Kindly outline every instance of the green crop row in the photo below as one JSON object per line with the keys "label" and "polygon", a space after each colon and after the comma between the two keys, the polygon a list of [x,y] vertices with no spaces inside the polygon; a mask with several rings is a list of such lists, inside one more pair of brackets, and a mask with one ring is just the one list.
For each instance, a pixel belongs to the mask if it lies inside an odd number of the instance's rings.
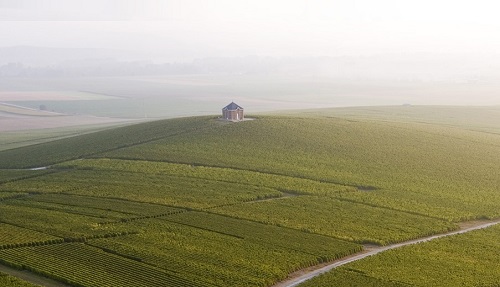
{"label": "green crop row", "polygon": [[[32,230],[0,222],[0,246],[11,244],[16,244],[30,242],[41,241],[45,241],[58,239],[58,237],[53,236]],[[3,219],[3,212],[1,221]]]}
{"label": "green crop row", "polygon": [[328,198],[312,196],[299,196],[267,201],[227,206],[214,209],[210,211],[230,216],[250,220],[255,220],[263,223],[284,226],[313,233],[330,236],[344,240],[361,243],[370,243],[383,245],[413,239],[437,233],[449,231],[458,228],[454,224],[441,220],[398,211],[338,200],[333,198]]}
{"label": "green crop row", "polygon": [[[299,231],[202,213],[187,212],[182,214],[168,216],[163,219],[151,219],[125,223],[141,230],[140,234],[117,238],[91,240],[89,244],[115,252],[167,270],[174,270],[182,275],[196,274],[198,280],[218,286],[269,286],[276,282],[285,278],[289,273],[330,259],[348,255],[360,250],[360,246],[352,243],[344,242],[328,237],[304,233]],[[238,226],[236,230],[227,230],[231,227]]]}
{"label": "green crop row", "polygon": [[142,263],[108,253],[96,248],[79,243],[63,244],[0,250],[0,261],[15,267],[25,267],[30,270],[74,286],[115,286],[119,287],[132,286],[142,287],[191,286],[204,286],[188,280],[180,278],[175,275]]}
{"label": "green crop row", "polygon": [[326,275],[316,277],[299,285],[301,287],[319,287],[317,286],[326,287],[371,287],[403,287],[416,286],[414,285],[410,285],[400,282],[389,280],[385,280],[378,278],[371,277],[363,272],[358,272],[347,269],[341,269],[332,271]]}
{"label": "green crop row", "polygon": [[136,234],[136,232],[116,232],[114,233],[95,235],[85,237],[83,236],[70,238],[70,237],[63,238],[53,239],[42,241],[23,241],[23,243],[13,243],[0,245],[0,250],[5,249],[40,246],[66,243],[77,242],[87,242],[88,240],[102,238],[109,238],[128,235],[132,234]]}
{"label": "green crop row", "polygon": [[[93,216],[87,216],[80,214],[69,213],[58,210],[52,210],[41,208],[36,208],[32,206],[25,206],[16,202],[22,200],[13,200],[9,201],[4,201],[0,206],[1,219],[3,223],[35,231],[52,236],[63,238],[75,238],[101,235],[118,232],[130,232],[135,230],[125,229],[115,229],[113,226],[101,224],[110,220]],[[36,238],[38,233],[34,232],[32,236]],[[27,232],[21,232],[22,235]]]}
{"label": "green crop row", "polygon": [[13,199],[20,198],[24,197],[28,195],[27,193],[11,192],[0,192],[0,201]]}
{"label": "green crop row", "polygon": [[47,174],[39,177],[23,179],[18,181],[12,182],[8,182],[0,185],[0,191],[5,192],[18,192],[41,193],[69,192],[75,189],[90,185],[90,182],[79,181],[78,178],[69,178],[66,171],[62,172]]}
{"label": "green crop row", "polygon": [[378,190],[375,192],[366,192],[335,194],[334,197],[340,199],[368,205],[381,207],[428,216],[454,222],[472,220],[480,218],[495,218],[500,217],[500,212],[497,201],[493,200],[485,200],[484,197],[489,192],[481,193],[476,197],[472,194],[453,197],[450,195],[443,195],[409,191]]}
{"label": "green crop row", "polygon": [[100,222],[100,225],[121,222],[151,218],[155,218],[178,213],[186,212],[186,209],[176,208],[162,205],[129,201],[125,200],[114,199],[82,196],[58,193],[53,194],[40,194],[25,200],[14,201],[16,205],[42,209],[59,211],[68,213],[107,219],[108,221],[104,222]]}
{"label": "green crop row", "polygon": [[[144,144],[103,153],[101,157],[164,161],[250,170],[354,186],[377,187],[373,195],[361,195],[353,192],[339,195],[372,205],[379,205],[456,221],[486,217],[494,218],[500,215],[496,207],[500,202],[500,178],[495,175],[500,173],[500,140],[492,135],[483,140],[484,135],[477,132],[426,125],[372,122],[368,121],[350,121],[337,118],[264,117],[257,120],[231,125],[223,125],[194,134],[184,134]],[[397,192],[414,194],[415,204],[399,205],[405,201],[398,198]],[[376,190],[389,190],[393,193],[377,193]]]}
{"label": "green crop row", "polygon": [[20,192],[40,192],[44,193],[62,192],[86,196],[122,199],[146,203],[162,204],[176,207],[197,208],[205,208],[230,204],[234,203],[283,196],[279,190],[254,185],[217,181],[199,178],[189,178],[158,174],[149,174],[113,171],[85,170],[74,170],[55,173],[34,179],[29,179],[1,185],[0,190]]}
{"label": "green crop row", "polygon": [[0,272],[0,286],[7,287],[39,287],[39,285],[32,284],[10,275]]}
{"label": "green crop row", "polygon": [[452,236],[388,251],[346,265],[306,282],[299,286],[392,286],[389,282],[400,282],[393,286],[413,286],[420,287],[435,286],[446,287],[462,286],[466,287],[479,286],[497,286],[500,281],[500,258],[497,253],[500,248],[500,227],[496,226],[490,228]]}
{"label": "green crop row", "polygon": [[[269,117],[233,124],[218,122],[206,117],[159,121],[0,152],[0,168],[44,166],[56,163],[60,164],[40,174],[24,171],[0,172],[0,220],[7,225],[6,248],[0,251],[0,259],[19,267],[25,266],[76,286],[169,286],[175,276],[178,286],[268,286],[284,278],[292,271],[360,251],[359,243],[374,243],[383,245],[456,229],[455,221],[499,216],[500,192],[500,141],[497,135],[482,135],[476,132],[425,125],[348,120],[324,117],[284,117]],[[338,270],[333,280],[328,277],[315,286],[328,286],[326,282],[338,282],[337,286],[405,286],[437,286],[431,278],[446,278],[445,273],[454,275],[449,286],[459,286],[460,278],[469,283],[482,276],[478,283],[489,287],[497,283],[497,243],[491,241],[499,236],[496,231],[482,236],[435,245],[422,245],[423,250],[407,248],[378,255]],[[119,278],[136,272],[148,274],[148,279]],[[50,241],[50,236],[86,244],[72,244]],[[473,266],[474,276],[468,275],[468,266]],[[132,234],[127,236],[105,237],[113,234]],[[301,195],[287,197],[287,192]],[[37,231],[26,235],[27,229]]]}
{"label": "green crop row", "polygon": [[157,162],[134,160],[104,159],[85,159],[75,161],[67,162],[57,165],[58,168],[70,168],[128,172],[165,175],[183,177],[187,180],[196,179],[204,179],[218,181],[263,186],[280,190],[280,191],[298,194],[306,194],[327,195],[344,191],[356,191],[356,188],[325,182],[301,178],[237,169],[200,166],[162,162]]}
{"label": "green crop row", "polygon": [[330,237],[299,231],[292,229],[250,221],[232,218],[215,214],[200,212],[189,212],[187,213],[170,215],[161,219],[216,232],[238,237],[250,242],[254,242],[259,244],[283,248],[306,253],[317,257],[318,262],[331,261],[350,254],[356,251],[361,251],[361,246],[348,242],[334,239]]}
{"label": "green crop row", "polygon": [[115,220],[122,220],[133,217],[130,214],[104,209],[88,207],[81,207],[74,204],[72,205],[48,202],[39,201],[37,197],[31,197],[16,200],[12,200],[7,203],[7,205],[15,205],[20,207],[24,207],[33,209],[62,212],[62,213],[78,215],[100,219]]}
{"label": "green crop row", "polygon": [[0,151],[0,167],[5,169],[38,167],[47,166],[56,163],[79,158],[111,150],[122,147],[126,147],[148,142],[154,140],[205,129],[218,124],[215,120],[211,120],[208,116],[191,118],[173,119],[139,124],[125,127],[106,130],[80,136],[66,138],[36,145],[27,146],[20,148]]}
{"label": "green crop row", "polygon": [[70,207],[86,208],[90,210],[104,210],[119,213],[130,216],[147,216],[180,212],[184,210],[163,205],[137,202],[119,199],[74,195],[61,193],[48,193],[46,194],[39,194],[31,198],[32,201],[57,204]]}
{"label": "green crop row", "polygon": [[53,171],[48,170],[1,170],[0,168],[0,184],[12,181],[14,181],[27,178],[36,177]]}

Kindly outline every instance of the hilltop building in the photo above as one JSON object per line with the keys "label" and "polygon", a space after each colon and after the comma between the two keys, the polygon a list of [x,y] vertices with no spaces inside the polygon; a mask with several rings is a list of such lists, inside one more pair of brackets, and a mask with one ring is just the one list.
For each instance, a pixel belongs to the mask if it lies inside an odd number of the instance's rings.
{"label": "hilltop building", "polygon": [[240,106],[236,104],[232,101],[229,105],[225,106],[222,110],[222,118],[226,120],[233,121],[239,121],[244,120],[244,109]]}

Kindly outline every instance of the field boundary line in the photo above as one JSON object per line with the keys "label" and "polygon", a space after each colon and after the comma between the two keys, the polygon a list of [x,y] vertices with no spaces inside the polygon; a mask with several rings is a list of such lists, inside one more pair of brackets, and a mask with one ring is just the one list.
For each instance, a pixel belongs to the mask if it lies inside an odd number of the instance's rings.
{"label": "field boundary line", "polygon": [[409,214],[435,219],[443,221],[445,221],[448,219],[430,215],[427,214],[414,211],[399,209],[392,207],[388,206],[378,205],[374,203],[364,202],[363,201],[354,199],[333,196],[331,197],[340,201],[352,203],[359,204],[371,207],[385,209]]}
{"label": "field boundary line", "polygon": [[380,188],[374,186],[370,186],[358,185],[327,180],[322,180],[304,176],[302,175],[288,175],[283,173],[267,171],[264,171],[256,169],[239,167],[231,166],[217,165],[213,165],[201,163],[192,163],[180,161],[164,160],[157,160],[151,159],[139,158],[129,157],[131,158],[116,156],[112,157],[97,157],[93,159],[102,159],[121,160],[136,161],[164,163],[196,166],[209,168],[228,169],[238,171],[245,171],[258,173],[268,175],[272,175],[286,177],[296,179],[311,180],[320,183],[333,184],[348,187],[355,188],[358,190],[364,190],[368,189],[372,191],[380,190]]}
{"label": "field boundary line", "polygon": [[294,287],[304,282],[343,265],[350,263],[390,250],[410,245],[427,242],[437,239],[465,233],[490,227],[495,225],[500,224],[500,220],[498,219],[494,221],[484,222],[480,222],[474,225],[458,230],[440,234],[425,237],[385,246],[375,247],[371,246],[371,247],[363,251],[329,263],[327,265],[323,264],[297,271],[289,275],[289,278],[272,286],[275,287]]}

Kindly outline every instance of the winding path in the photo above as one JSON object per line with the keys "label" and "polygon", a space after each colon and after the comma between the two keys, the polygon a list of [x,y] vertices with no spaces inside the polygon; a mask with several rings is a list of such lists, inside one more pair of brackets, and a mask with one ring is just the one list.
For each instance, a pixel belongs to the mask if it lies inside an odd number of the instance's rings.
{"label": "winding path", "polygon": [[[325,264],[318,265],[292,273],[287,280],[277,283],[272,287],[292,287],[319,275],[327,272],[335,268],[388,250],[398,248],[404,246],[425,242],[440,238],[458,234],[466,233],[474,230],[483,229],[500,223],[500,219],[495,221],[489,221],[467,222],[463,223],[460,230],[450,232],[413,240],[386,246],[365,246],[365,250],[359,253]],[[62,283],[45,277],[41,275],[25,270],[19,270],[0,264],[0,272],[2,272],[22,279],[31,283],[49,287],[68,287],[68,285]]]}
{"label": "winding path", "polygon": [[364,251],[326,264],[323,264],[300,270],[294,273],[290,274],[289,279],[278,283],[272,287],[294,287],[306,281],[329,271],[340,266],[383,252],[388,250],[410,245],[429,241],[440,238],[468,232],[489,227],[500,223],[500,220],[496,220],[498,221],[463,223],[468,225],[463,227],[459,230],[450,232],[431,236],[395,244],[384,246],[367,246]]}

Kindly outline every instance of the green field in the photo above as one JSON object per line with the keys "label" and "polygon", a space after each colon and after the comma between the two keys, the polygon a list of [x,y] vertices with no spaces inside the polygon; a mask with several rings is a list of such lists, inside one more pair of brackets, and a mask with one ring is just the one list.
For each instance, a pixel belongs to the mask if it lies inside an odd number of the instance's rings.
{"label": "green field", "polygon": [[[496,125],[498,108],[416,107],[378,107],[289,112],[278,115],[258,115],[255,120],[236,123],[221,122],[212,116],[182,118],[144,123],[0,151],[0,260],[5,264],[29,270],[75,286],[270,286],[297,270],[347,256],[363,249],[363,244],[385,245],[458,229],[461,222],[478,219],[495,219],[500,217],[500,136]],[[497,228],[485,230],[391,251],[343,267],[306,284],[313,286],[456,286],[436,284],[433,280],[450,272],[459,276],[449,282],[458,283],[462,277],[489,286],[500,281],[500,272],[491,267],[497,263],[493,258]],[[474,264],[475,272],[464,274],[468,264]],[[422,272],[412,272],[411,265],[422,266]],[[46,170],[27,170],[27,168],[48,166]],[[494,270],[487,277],[484,270]]]}
{"label": "green field", "polygon": [[52,172],[49,170],[0,170],[0,183],[8,183],[8,182],[31,178]]}
{"label": "green field", "polygon": [[39,287],[39,285],[31,284],[27,282],[10,275],[0,272],[0,286],[9,287]]}
{"label": "green field", "polygon": [[500,228],[496,226],[487,229],[440,239],[434,241],[388,251],[342,267],[300,285],[302,287],[325,286],[439,286],[498,286],[500,279],[500,260],[498,256]]}
{"label": "green field", "polygon": [[0,151],[0,155],[2,159],[0,163],[0,169],[40,167],[72,159],[76,159],[101,153],[107,151],[140,144],[184,133],[194,132],[215,125],[204,117],[198,118],[174,119],[166,123],[161,121],[134,125],[127,127],[101,131],[85,135],[61,139],[38,145],[32,145],[22,148],[12,149]]}

